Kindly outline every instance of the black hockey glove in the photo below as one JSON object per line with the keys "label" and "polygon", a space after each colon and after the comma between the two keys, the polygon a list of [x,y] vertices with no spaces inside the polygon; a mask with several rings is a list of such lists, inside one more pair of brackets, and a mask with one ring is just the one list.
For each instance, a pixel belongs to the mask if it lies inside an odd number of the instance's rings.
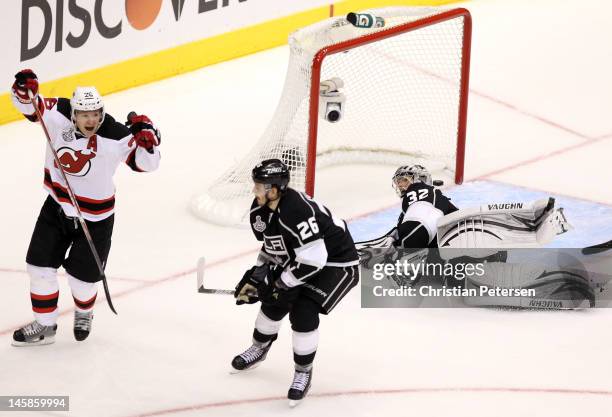
{"label": "black hockey glove", "polygon": [[271,281],[269,276],[270,270],[268,263],[260,266],[254,266],[245,272],[242,278],[236,286],[235,289],[234,295],[237,305],[245,304],[252,304],[258,302],[263,296],[267,295],[271,288]]}

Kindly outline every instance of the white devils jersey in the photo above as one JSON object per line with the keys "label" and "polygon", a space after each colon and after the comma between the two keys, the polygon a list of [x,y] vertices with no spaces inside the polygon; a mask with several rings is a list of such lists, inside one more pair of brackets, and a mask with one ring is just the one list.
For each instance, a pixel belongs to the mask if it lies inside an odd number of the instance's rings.
{"label": "white devils jersey", "polygon": [[[39,106],[54,147],[65,171],[84,218],[90,221],[98,221],[108,218],[114,213],[115,197],[115,189],[113,177],[118,165],[124,162],[133,170],[139,172],[157,170],[161,156],[156,146],[151,153],[136,144],[130,131],[126,126],[116,121],[108,113],[96,134],[88,139],[77,131],[71,119],[70,101],[65,98],[44,98],[40,97]],[[62,176],[47,145],[46,148],[44,179],[44,186],[54,200],[58,202],[67,216],[74,217],[77,213],[71,202]],[[37,120],[32,104],[21,104],[13,94],[12,99],[16,108],[32,121]]]}

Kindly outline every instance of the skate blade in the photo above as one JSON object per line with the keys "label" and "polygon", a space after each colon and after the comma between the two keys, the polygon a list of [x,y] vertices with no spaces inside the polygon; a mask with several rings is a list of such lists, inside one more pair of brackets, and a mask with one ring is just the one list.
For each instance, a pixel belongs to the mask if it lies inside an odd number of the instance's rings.
{"label": "skate blade", "polygon": [[20,347],[39,346],[51,344],[55,342],[55,338],[53,337],[47,337],[43,339],[35,342],[21,342],[13,340],[11,344],[16,347]]}
{"label": "skate blade", "polygon": [[231,374],[236,374],[245,372],[256,368],[261,365],[261,362],[259,362],[249,367],[242,370],[239,370],[232,367],[229,372]]}
{"label": "skate blade", "polygon": [[294,408],[300,404],[303,400],[303,399],[301,400],[289,400],[289,406],[290,408]]}
{"label": "skate blade", "polygon": [[309,386],[304,393],[302,399],[296,400],[298,399],[289,399],[289,406],[290,408],[294,408],[300,404],[306,397],[311,388],[311,386]]}

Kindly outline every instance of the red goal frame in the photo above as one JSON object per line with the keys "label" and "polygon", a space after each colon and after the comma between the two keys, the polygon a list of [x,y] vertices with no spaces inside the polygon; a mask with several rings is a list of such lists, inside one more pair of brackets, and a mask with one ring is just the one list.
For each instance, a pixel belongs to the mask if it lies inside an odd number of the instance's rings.
{"label": "red goal frame", "polygon": [[313,60],[311,79],[309,125],[306,170],[306,178],[305,191],[309,196],[314,196],[319,102],[319,92],[321,69],[325,57],[376,41],[453,19],[463,17],[464,21],[462,62],[461,67],[460,96],[458,114],[458,125],[455,178],[455,184],[463,183],[465,151],[469,80],[472,26],[471,16],[468,10],[463,8],[457,8],[430,16],[357,38],[338,43],[324,48],[318,51]]}

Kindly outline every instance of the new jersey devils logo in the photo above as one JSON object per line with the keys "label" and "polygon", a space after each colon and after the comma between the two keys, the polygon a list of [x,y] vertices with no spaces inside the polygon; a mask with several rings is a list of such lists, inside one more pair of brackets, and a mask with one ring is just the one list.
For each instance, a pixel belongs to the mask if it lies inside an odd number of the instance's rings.
{"label": "new jersey devils logo", "polygon": [[[89,153],[84,153],[81,151],[76,151],[68,147],[62,147],[56,151],[65,173],[76,176],[85,176],[89,171],[91,167],[91,159],[96,158],[96,153],[89,151],[84,151]],[[58,164],[54,163],[56,169]]]}

